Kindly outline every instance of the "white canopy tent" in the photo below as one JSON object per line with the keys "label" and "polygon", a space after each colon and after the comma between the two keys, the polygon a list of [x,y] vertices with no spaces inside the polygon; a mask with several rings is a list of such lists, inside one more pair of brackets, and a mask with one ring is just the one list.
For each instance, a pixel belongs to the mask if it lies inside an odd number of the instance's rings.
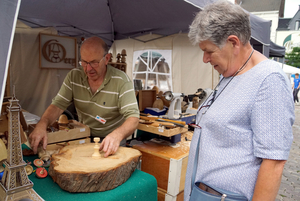
{"label": "white canopy tent", "polygon": [[286,64],[279,63],[281,66],[284,72],[288,74],[296,74],[296,73],[300,74],[300,69]]}
{"label": "white canopy tent", "polygon": [[281,67],[283,70],[287,75],[291,83],[292,86],[293,84],[293,79],[292,75],[297,73],[300,74],[300,69],[289,65],[278,62],[277,62]]}

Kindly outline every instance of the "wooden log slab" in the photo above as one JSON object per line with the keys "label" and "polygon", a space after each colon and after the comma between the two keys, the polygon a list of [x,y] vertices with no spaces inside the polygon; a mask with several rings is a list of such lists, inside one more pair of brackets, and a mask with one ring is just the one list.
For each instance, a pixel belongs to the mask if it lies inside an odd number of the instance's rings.
{"label": "wooden log slab", "polygon": [[62,148],[58,154],[52,154],[51,163],[49,169],[49,174],[56,183],[63,189],[70,192],[94,192],[110,190],[115,188],[124,183],[131,175],[135,170],[141,156],[141,152],[135,149],[123,147],[119,147],[118,151],[114,154],[104,159],[104,152],[100,152],[102,158],[98,159],[91,158],[94,152],[95,143],[87,143],[89,144],[71,145]]}

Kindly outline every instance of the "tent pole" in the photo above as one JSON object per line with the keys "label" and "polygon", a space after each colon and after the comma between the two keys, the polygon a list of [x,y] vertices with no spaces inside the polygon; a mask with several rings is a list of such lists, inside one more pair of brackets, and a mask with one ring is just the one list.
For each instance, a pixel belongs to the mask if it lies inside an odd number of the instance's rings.
{"label": "tent pole", "polygon": [[111,31],[112,33],[111,32],[112,36],[112,40],[114,43],[114,23],[112,17],[112,15],[110,7],[109,0],[107,0],[107,4],[109,12],[109,13],[111,20],[112,25],[111,27]]}

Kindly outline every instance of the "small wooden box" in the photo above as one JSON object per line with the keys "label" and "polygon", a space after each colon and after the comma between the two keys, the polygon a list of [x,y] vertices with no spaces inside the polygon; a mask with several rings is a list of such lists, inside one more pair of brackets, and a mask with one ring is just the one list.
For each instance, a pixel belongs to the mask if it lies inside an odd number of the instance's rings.
{"label": "small wooden box", "polygon": [[147,141],[142,144],[134,145],[133,148],[140,150],[142,153],[142,157],[141,170],[154,176],[157,180],[157,185],[168,194],[172,196],[176,196],[184,190],[186,169],[187,169],[190,142],[181,142],[177,143],[174,147],[166,144]]}
{"label": "small wooden box", "polygon": [[156,90],[139,90],[138,97],[139,95],[139,110],[141,111],[145,111],[143,110],[147,107],[152,107],[154,102],[156,99]]}
{"label": "small wooden box", "polygon": [[[72,129],[60,130],[53,132],[48,132],[48,144],[51,144],[59,142],[69,141],[71,140],[83,138],[90,137],[90,131],[89,127],[76,121],[77,120],[70,120],[69,123],[73,128]],[[33,124],[29,125],[29,134],[33,131],[36,125],[37,124]]]}
{"label": "small wooden box", "polygon": [[178,195],[174,196],[170,195],[165,191],[162,189],[158,188],[158,201],[184,201],[184,191],[181,191]]}

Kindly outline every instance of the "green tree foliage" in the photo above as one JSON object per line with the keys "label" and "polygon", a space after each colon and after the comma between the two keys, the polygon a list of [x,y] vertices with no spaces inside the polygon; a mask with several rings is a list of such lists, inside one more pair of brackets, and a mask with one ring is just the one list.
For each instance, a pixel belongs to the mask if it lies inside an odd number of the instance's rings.
{"label": "green tree foliage", "polygon": [[294,47],[291,53],[286,53],[285,57],[286,63],[287,64],[295,67],[300,68],[300,47]]}

